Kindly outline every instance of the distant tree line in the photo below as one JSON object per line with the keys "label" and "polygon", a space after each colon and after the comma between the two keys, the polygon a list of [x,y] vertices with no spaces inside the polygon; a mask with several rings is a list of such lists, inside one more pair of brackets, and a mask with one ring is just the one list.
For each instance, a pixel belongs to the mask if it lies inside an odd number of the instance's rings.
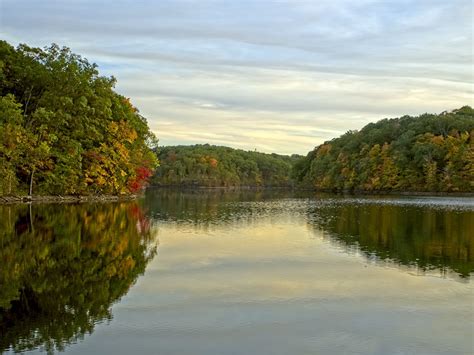
{"label": "distant tree line", "polygon": [[369,124],[358,131],[350,131],[337,138],[318,146],[305,157],[278,155],[239,150],[220,146],[202,145],[161,147],[158,154],[161,165],[153,179],[153,184],[160,185],[217,187],[222,186],[294,186],[319,190],[344,191],[420,191],[443,192],[474,192],[474,111],[469,105],[450,112],[444,112],[438,115],[424,114],[416,117],[404,116],[400,118],[385,119]]}
{"label": "distant tree line", "polygon": [[275,154],[268,154],[251,151],[247,151],[220,146],[206,145],[180,146],[172,146],[160,147],[158,153],[160,164],[152,181],[153,184],[165,186],[192,186],[215,187],[260,186],[291,186],[290,172],[293,164],[300,156],[287,156]]}
{"label": "distant tree line", "polygon": [[400,118],[384,119],[367,125],[359,131],[350,131],[340,137],[327,142],[317,147],[293,166],[292,177],[299,185],[322,190],[411,191],[470,192],[474,192],[474,111],[469,105],[450,112],[444,112],[438,115],[424,114],[417,117],[404,116]]}
{"label": "distant tree line", "polygon": [[116,93],[113,89],[115,82],[114,78],[99,76],[96,65],[73,53],[67,48],[61,48],[53,44],[48,48],[42,49],[19,45],[16,49],[4,41],[0,41],[0,195],[49,194],[126,194],[140,190],[156,165],[156,156],[149,148],[156,140],[150,131],[146,121],[128,99]]}

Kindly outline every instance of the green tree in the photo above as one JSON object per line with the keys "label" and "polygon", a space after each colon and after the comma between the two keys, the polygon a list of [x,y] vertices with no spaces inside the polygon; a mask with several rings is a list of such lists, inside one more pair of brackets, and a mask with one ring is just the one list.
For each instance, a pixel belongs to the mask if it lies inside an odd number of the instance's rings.
{"label": "green tree", "polygon": [[[104,193],[123,194],[134,193],[143,187],[157,165],[157,159],[152,150],[156,145],[156,139],[148,127],[146,120],[128,100],[114,91],[115,79],[100,76],[96,66],[67,48],[55,45],[42,49],[20,45],[15,49],[4,41],[0,41],[0,95],[3,99],[0,105],[0,112],[5,118],[0,121],[2,137],[0,152],[0,160],[5,163],[1,173],[4,178],[1,182],[0,193],[57,194],[91,194]],[[19,140],[15,144],[15,157],[11,151],[15,139]],[[21,138],[8,138],[7,135]]]}

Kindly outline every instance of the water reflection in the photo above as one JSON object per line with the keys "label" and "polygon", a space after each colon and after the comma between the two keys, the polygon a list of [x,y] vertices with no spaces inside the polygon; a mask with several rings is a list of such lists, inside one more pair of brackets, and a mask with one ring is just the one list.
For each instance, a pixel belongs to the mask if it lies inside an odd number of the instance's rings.
{"label": "water reflection", "polygon": [[38,348],[51,352],[64,349],[65,345],[75,341],[92,332],[97,323],[111,319],[110,306],[126,294],[156,252],[149,222],[136,202],[114,204],[7,206],[0,206],[0,352],[11,349],[17,352]]}
{"label": "water reflection", "polygon": [[224,224],[228,226],[248,225],[264,218],[279,222],[288,218],[302,218],[314,230],[322,231],[332,244],[349,252],[360,251],[370,261],[381,261],[416,269],[420,272],[437,269],[443,276],[453,272],[466,280],[474,271],[474,201],[468,198],[412,197],[369,197],[359,198],[325,195],[315,195],[310,193],[279,190],[267,191],[204,191],[192,192],[169,190],[149,190],[146,200],[154,219],[178,225],[189,224],[205,229]]}
{"label": "water reflection", "polygon": [[309,209],[308,216],[309,223],[317,230],[322,230],[330,240],[348,251],[360,250],[370,261],[387,261],[411,267],[416,267],[419,271],[438,270],[444,275],[452,271],[456,273],[463,278],[467,278],[474,270],[474,212],[463,206],[457,208],[447,204],[444,209],[438,198],[435,206],[424,205],[424,203],[417,204],[415,200],[404,201],[399,199],[382,203],[365,199],[361,200],[323,200],[313,206]]}
{"label": "water reflection", "polygon": [[[373,348],[372,353],[414,353],[430,344],[428,354],[452,348],[463,354],[470,345],[466,339],[466,324],[461,319],[472,302],[471,284],[407,275],[403,270],[435,270],[444,276],[454,272],[467,282],[474,271],[474,208],[472,199],[388,198],[350,198],[283,191],[212,191],[188,192],[169,190],[149,190],[141,203],[65,205],[0,206],[0,351],[24,351],[37,348],[49,351],[60,350],[72,343],[80,343],[66,350],[81,353],[157,353],[156,345],[171,353],[221,353],[229,349],[239,353],[253,353],[265,346],[272,346],[268,353],[315,353],[315,347],[326,353],[362,352],[370,344],[382,343],[388,348]],[[107,325],[107,332],[99,332],[82,343],[77,341],[112,317],[111,306],[114,302],[114,321]],[[151,224],[160,228],[160,257],[149,263],[156,251]],[[364,260],[388,263],[402,271],[364,265]],[[130,289],[148,265],[148,272],[125,298],[118,302]],[[431,340],[434,327],[441,337]],[[436,316],[443,320],[426,327]],[[351,257],[354,250],[363,257]]]}
{"label": "water reflection", "polygon": [[285,189],[261,190],[240,190],[208,189],[199,190],[149,189],[145,197],[145,205],[149,208],[153,218],[160,221],[175,222],[179,224],[191,224],[202,227],[225,224],[248,223],[250,218],[261,218],[271,212],[276,213],[283,211],[275,209],[269,210],[269,201],[281,202],[290,197],[294,197],[294,193]]}

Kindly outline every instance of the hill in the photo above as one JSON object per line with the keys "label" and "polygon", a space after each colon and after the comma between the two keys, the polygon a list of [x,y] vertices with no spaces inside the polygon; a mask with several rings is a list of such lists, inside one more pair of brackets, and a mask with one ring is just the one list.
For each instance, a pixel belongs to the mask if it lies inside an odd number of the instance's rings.
{"label": "hill", "polygon": [[158,154],[160,165],[152,180],[152,184],[163,186],[191,186],[214,187],[262,186],[285,187],[293,185],[289,175],[293,164],[300,156],[287,156],[275,154],[268,154],[205,144],[206,145],[178,146],[170,146],[160,147]]}
{"label": "hill", "polygon": [[338,138],[328,141],[317,147],[294,165],[292,176],[300,186],[309,187],[321,190],[346,191],[419,191],[442,192],[474,192],[474,111],[469,105],[450,112],[444,112],[438,115],[424,114],[416,117],[406,116],[390,119],[385,119],[367,125],[359,131],[350,131]]}

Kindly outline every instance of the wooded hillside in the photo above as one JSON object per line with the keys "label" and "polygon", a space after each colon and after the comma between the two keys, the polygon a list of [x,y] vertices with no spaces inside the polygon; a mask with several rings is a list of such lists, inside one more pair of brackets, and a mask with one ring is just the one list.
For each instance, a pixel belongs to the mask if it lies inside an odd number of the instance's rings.
{"label": "wooded hillside", "polygon": [[214,187],[247,186],[291,186],[290,173],[293,164],[299,156],[286,156],[274,154],[268,154],[251,151],[247,151],[220,146],[207,145],[179,146],[160,147],[158,155],[160,162],[160,166],[152,181],[155,185],[168,186],[191,186]]}
{"label": "wooded hillside", "polygon": [[384,119],[367,125],[359,131],[350,131],[340,137],[327,142],[317,147],[304,158],[296,163],[292,175],[300,185],[324,190],[411,191],[474,192],[474,111],[469,105],[450,112],[444,112],[438,115],[426,114],[416,117],[404,116],[400,118]]}

